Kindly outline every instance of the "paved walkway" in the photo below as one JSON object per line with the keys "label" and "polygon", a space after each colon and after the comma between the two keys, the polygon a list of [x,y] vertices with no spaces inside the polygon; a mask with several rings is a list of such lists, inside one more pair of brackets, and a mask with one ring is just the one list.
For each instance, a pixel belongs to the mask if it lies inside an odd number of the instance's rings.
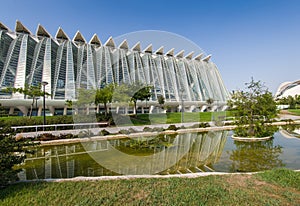
{"label": "paved walkway", "polygon": [[279,114],[279,118],[277,119],[282,120],[290,119],[293,120],[299,120],[300,118],[300,116],[298,116],[290,114]]}

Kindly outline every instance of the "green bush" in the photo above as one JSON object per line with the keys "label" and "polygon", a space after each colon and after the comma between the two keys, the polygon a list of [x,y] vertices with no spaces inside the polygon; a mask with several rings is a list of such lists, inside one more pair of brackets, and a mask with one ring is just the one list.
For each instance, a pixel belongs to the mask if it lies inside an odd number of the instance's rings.
{"label": "green bush", "polygon": [[15,181],[18,180],[17,174],[20,170],[15,170],[14,171],[13,166],[17,164],[21,164],[25,159],[26,157],[25,153],[34,153],[34,151],[29,149],[31,147],[36,145],[36,143],[34,143],[27,139],[26,140],[20,136],[15,137],[13,131],[9,128],[4,128],[0,130],[0,187],[3,187],[10,183]]}
{"label": "green bush", "polygon": [[46,141],[55,140],[59,139],[59,137],[54,135],[50,133],[44,133],[39,135],[35,138],[38,140],[41,141]]}
{"label": "green bush", "polygon": [[144,127],[143,131],[146,132],[153,132],[153,129],[149,127]]}
{"label": "green bush", "polygon": [[164,128],[160,127],[156,127],[151,130],[154,132],[163,132],[164,130]]}
{"label": "green bush", "polygon": [[104,129],[102,130],[98,133],[98,135],[103,136],[109,135],[110,133],[110,132]]}
{"label": "green bush", "polygon": [[165,130],[174,130],[175,131],[179,129],[175,126],[177,125],[169,125],[167,129]]}
{"label": "green bush", "polygon": [[200,123],[196,124],[195,124],[190,127],[191,128],[203,128],[210,127],[209,123],[205,122]]}
{"label": "green bush", "polygon": [[131,133],[129,131],[125,129],[121,129],[119,132],[119,134],[123,134],[127,135]]}

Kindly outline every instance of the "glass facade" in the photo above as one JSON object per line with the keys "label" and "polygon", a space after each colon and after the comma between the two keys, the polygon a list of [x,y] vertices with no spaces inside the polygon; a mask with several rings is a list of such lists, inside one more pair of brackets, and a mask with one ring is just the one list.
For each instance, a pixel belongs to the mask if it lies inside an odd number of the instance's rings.
{"label": "glass facade", "polygon": [[[95,34],[88,44],[78,31],[72,41],[60,27],[54,39],[43,27],[39,25],[36,35],[31,34],[20,22],[17,21],[16,32],[12,32],[0,23],[0,84],[1,88],[8,87],[24,87],[25,84],[36,85],[42,81],[46,81],[49,83],[46,88],[47,92],[51,94],[53,100],[63,100],[76,99],[77,89],[82,88],[102,88],[106,85],[112,83],[118,84],[139,82],[154,86],[153,94],[150,101],[157,101],[158,95],[163,95],[167,102],[180,102],[182,97],[185,101],[192,102],[204,102],[210,98],[216,101],[225,103],[230,96],[224,85],[216,65],[207,59],[184,57],[181,55],[174,56],[173,53],[162,54],[163,49],[159,49],[159,52],[152,52],[152,48],[142,52],[139,44],[130,50],[125,39],[120,47],[116,47],[112,37],[103,45]],[[0,98],[16,98],[21,99],[27,97],[8,94],[0,93]]]}

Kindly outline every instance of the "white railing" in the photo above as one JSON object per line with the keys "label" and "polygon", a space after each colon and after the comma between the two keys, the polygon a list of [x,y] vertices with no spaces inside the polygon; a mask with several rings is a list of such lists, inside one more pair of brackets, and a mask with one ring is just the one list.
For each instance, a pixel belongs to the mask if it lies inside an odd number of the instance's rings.
{"label": "white railing", "polygon": [[[93,127],[98,126],[108,126],[108,123],[106,122],[101,122],[99,123],[82,123],[64,124],[58,124],[44,125],[40,125],[22,126],[16,126],[10,127],[16,131],[19,129],[24,129],[35,128],[36,133],[37,132],[39,131],[43,131],[46,129],[44,128],[54,127],[54,131],[55,131],[60,127],[65,127],[69,126],[70,128],[72,125],[73,129],[80,129],[75,127],[95,128]],[[61,130],[63,130],[62,128]],[[42,130],[39,130],[40,129]]]}

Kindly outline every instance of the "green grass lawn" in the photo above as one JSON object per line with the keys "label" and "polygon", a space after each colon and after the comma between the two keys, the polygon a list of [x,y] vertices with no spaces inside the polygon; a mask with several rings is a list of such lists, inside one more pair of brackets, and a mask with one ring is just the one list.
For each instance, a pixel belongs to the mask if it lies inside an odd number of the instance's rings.
{"label": "green grass lawn", "polygon": [[[162,124],[166,124],[181,123],[181,117],[182,113],[178,112],[172,113],[148,114],[139,114],[136,116],[130,115],[131,122],[135,125],[139,125]],[[231,116],[231,112],[227,111],[228,112],[185,112],[183,115],[183,122],[208,122],[219,118],[223,118]],[[36,116],[30,117],[11,116],[9,117],[0,117],[0,124],[8,123],[8,125],[18,126],[29,125],[34,125],[43,124],[43,117],[41,116],[36,117]],[[73,121],[72,116],[46,116],[47,124],[51,124],[70,123]],[[124,125],[126,125],[125,121]]]}
{"label": "green grass lawn", "polygon": [[300,116],[300,109],[288,109],[288,111],[294,115]]}
{"label": "green grass lawn", "polygon": [[278,169],[260,174],[252,175],[234,175],[212,176],[193,178],[144,179],[120,180],[90,181],[66,182],[51,182],[21,183],[13,185],[1,190],[0,197],[0,205],[100,205],[256,205],[300,205],[300,173],[284,169]]}
{"label": "green grass lawn", "polygon": [[[179,112],[177,113],[168,113],[162,114],[164,113],[158,114],[138,114],[137,117],[131,116],[131,121],[136,125],[157,124],[166,124],[181,123],[181,115],[183,115]],[[230,116],[232,114],[229,112],[185,112],[183,116],[183,122],[208,122],[214,120],[214,119],[223,118]]]}

